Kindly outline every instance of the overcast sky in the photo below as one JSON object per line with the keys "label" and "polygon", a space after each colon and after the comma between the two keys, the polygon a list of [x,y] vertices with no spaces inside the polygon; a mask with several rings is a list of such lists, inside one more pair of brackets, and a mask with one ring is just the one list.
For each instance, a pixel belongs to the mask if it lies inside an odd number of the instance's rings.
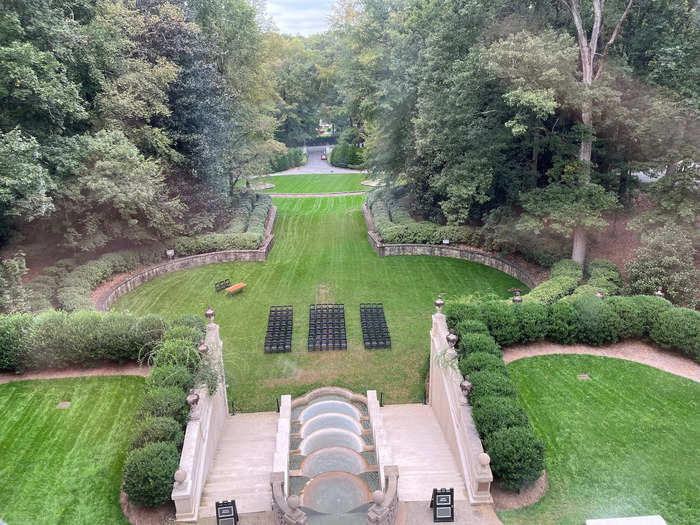
{"label": "overcast sky", "polygon": [[334,0],[267,0],[267,12],[282,33],[307,36],[316,33],[322,32],[328,28],[328,22],[327,18],[331,11]]}

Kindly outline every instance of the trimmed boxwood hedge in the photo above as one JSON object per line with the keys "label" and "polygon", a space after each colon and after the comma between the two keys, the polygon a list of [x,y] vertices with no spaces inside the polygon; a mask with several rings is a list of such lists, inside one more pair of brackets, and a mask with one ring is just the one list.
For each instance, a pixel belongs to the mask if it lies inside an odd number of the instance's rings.
{"label": "trimmed boxwood hedge", "polygon": [[462,335],[459,341],[461,352],[468,354],[476,352],[482,352],[491,354],[501,357],[501,352],[500,347],[496,343],[493,337],[487,333],[467,333]]}
{"label": "trimmed boxwood hedge", "polygon": [[491,459],[490,465],[493,472],[503,487],[515,490],[519,489],[537,480],[544,469],[544,453],[545,449],[543,441],[535,435],[534,430],[529,426],[513,426],[493,432],[485,437],[485,448]]}
{"label": "trimmed boxwood hedge", "polygon": [[175,444],[178,449],[182,446],[184,435],[180,423],[174,419],[169,417],[155,417],[148,418],[138,424],[131,441],[131,450],[141,448],[150,443],[159,442],[171,442]]}
{"label": "trimmed boxwood hedge", "polygon": [[506,367],[504,362],[500,355],[495,355],[490,353],[480,352],[473,352],[459,357],[459,368],[463,376],[471,376],[473,373],[481,371],[495,371],[504,374],[506,373]]}
{"label": "trimmed boxwood hedge", "polygon": [[189,412],[189,408],[186,402],[186,395],[181,389],[176,386],[164,386],[147,390],[140,412],[142,416],[161,417],[169,417],[174,419],[179,422],[182,426],[186,425]]}
{"label": "trimmed boxwood hedge", "polygon": [[487,396],[499,396],[516,398],[517,394],[515,386],[509,376],[505,373],[492,370],[482,370],[484,371],[475,372],[469,377],[472,383],[472,387],[468,397],[470,404],[475,405],[481,399]]}
{"label": "trimmed boxwood hedge", "polygon": [[671,308],[662,312],[658,315],[658,319],[650,331],[650,335],[653,341],[665,348],[679,349],[696,360],[700,362],[700,312],[686,308]]}
{"label": "trimmed boxwood hedge", "polygon": [[459,337],[461,334],[474,333],[487,333],[489,332],[488,328],[484,322],[472,319],[467,319],[460,322],[457,326],[455,332]]}
{"label": "trimmed boxwood hedge", "polygon": [[162,441],[149,443],[142,447],[131,451],[125,460],[123,475],[123,489],[132,503],[147,506],[156,506],[170,501],[173,484],[173,477],[179,465],[180,454],[174,442]]}
{"label": "trimmed boxwood hedge", "polygon": [[472,413],[473,419],[481,437],[483,438],[503,429],[514,427],[529,427],[530,423],[527,415],[525,411],[516,400],[508,397],[492,396],[486,396],[473,406]]}

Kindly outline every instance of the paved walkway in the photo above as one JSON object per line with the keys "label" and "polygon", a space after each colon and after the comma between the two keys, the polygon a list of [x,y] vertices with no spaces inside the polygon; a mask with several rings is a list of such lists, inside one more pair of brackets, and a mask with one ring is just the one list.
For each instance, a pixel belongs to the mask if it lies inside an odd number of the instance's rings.
{"label": "paved walkway", "polygon": [[25,380],[44,379],[52,379],[99,376],[139,376],[146,377],[150,371],[149,367],[143,366],[133,363],[121,364],[115,364],[92,368],[79,368],[51,369],[39,371],[29,372],[22,374],[0,373],[0,384]]}
{"label": "paved walkway", "polygon": [[314,146],[307,148],[308,158],[306,165],[279,172],[270,174],[275,176],[284,175],[318,174],[341,173],[360,173],[363,171],[344,168],[334,167],[326,160],[321,160],[321,156],[325,151],[325,146]]}
{"label": "paved walkway", "polygon": [[235,499],[239,513],[264,513],[270,510],[272,498],[270,480],[273,464],[278,416],[277,412],[264,412],[262,413],[245,413],[227,417],[222,436],[213,460],[212,467],[204,486],[200,506],[201,523],[209,523],[203,519],[215,516],[214,502]]}
{"label": "paved walkway", "polygon": [[566,346],[547,342],[543,342],[513,346],[504,349],[504,362],[509,363],[519,359],[542,355],[561,354],[581,354],[617,358],[641,363],[700,383],[700,364],[679,354],[659,349],[647,343],[640,341],[626,341],[602,347],[596,347],[579,344]]}

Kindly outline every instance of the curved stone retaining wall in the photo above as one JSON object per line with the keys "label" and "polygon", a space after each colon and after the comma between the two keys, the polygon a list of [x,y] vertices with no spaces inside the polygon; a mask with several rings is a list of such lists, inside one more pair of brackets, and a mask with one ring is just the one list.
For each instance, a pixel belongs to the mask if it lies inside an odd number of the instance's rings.
{"label": "curved stone retaining wall", "polygon": [[498,256],[475,250],[446,245],[410,244],[384,244],[374,228],[374,222],[369,208],[363,203],[363,210],[368,232],[368,241],[378,256],[415,255],[422,255],[446,257],[461,259],[486,265],[514,277],[532,289],[539,283],[524,269]]}
{"label": "curved stone retaining wall", "polygon": [[178,258],[152,266],[115,285],[110,291],[97,300],[95,308],[99,311],[106,311],[118,298],[139,286],[161,275],[194,267],[223,262],[261,262],[265,261],[274,243],[274,236],[272,232],[276,218],[277,208],[272,206],[266,220],[265,231],[265,239],[262,245],[256,250],[232,250],[202,254]]}

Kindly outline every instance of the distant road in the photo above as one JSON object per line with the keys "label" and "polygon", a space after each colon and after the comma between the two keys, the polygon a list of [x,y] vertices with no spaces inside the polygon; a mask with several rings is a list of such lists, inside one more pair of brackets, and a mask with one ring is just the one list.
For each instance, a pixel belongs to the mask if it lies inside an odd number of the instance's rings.
{"label": "distant road", "polygon": [[317,174],[348,173],[360,173],[363,171],[334,167],[326,160],[322,160],[321,157],[325,150],[324,146],[307,147],[308,155],[308,160],[306,165],[284,171],[270,174],[275,176],[284,175]]}

